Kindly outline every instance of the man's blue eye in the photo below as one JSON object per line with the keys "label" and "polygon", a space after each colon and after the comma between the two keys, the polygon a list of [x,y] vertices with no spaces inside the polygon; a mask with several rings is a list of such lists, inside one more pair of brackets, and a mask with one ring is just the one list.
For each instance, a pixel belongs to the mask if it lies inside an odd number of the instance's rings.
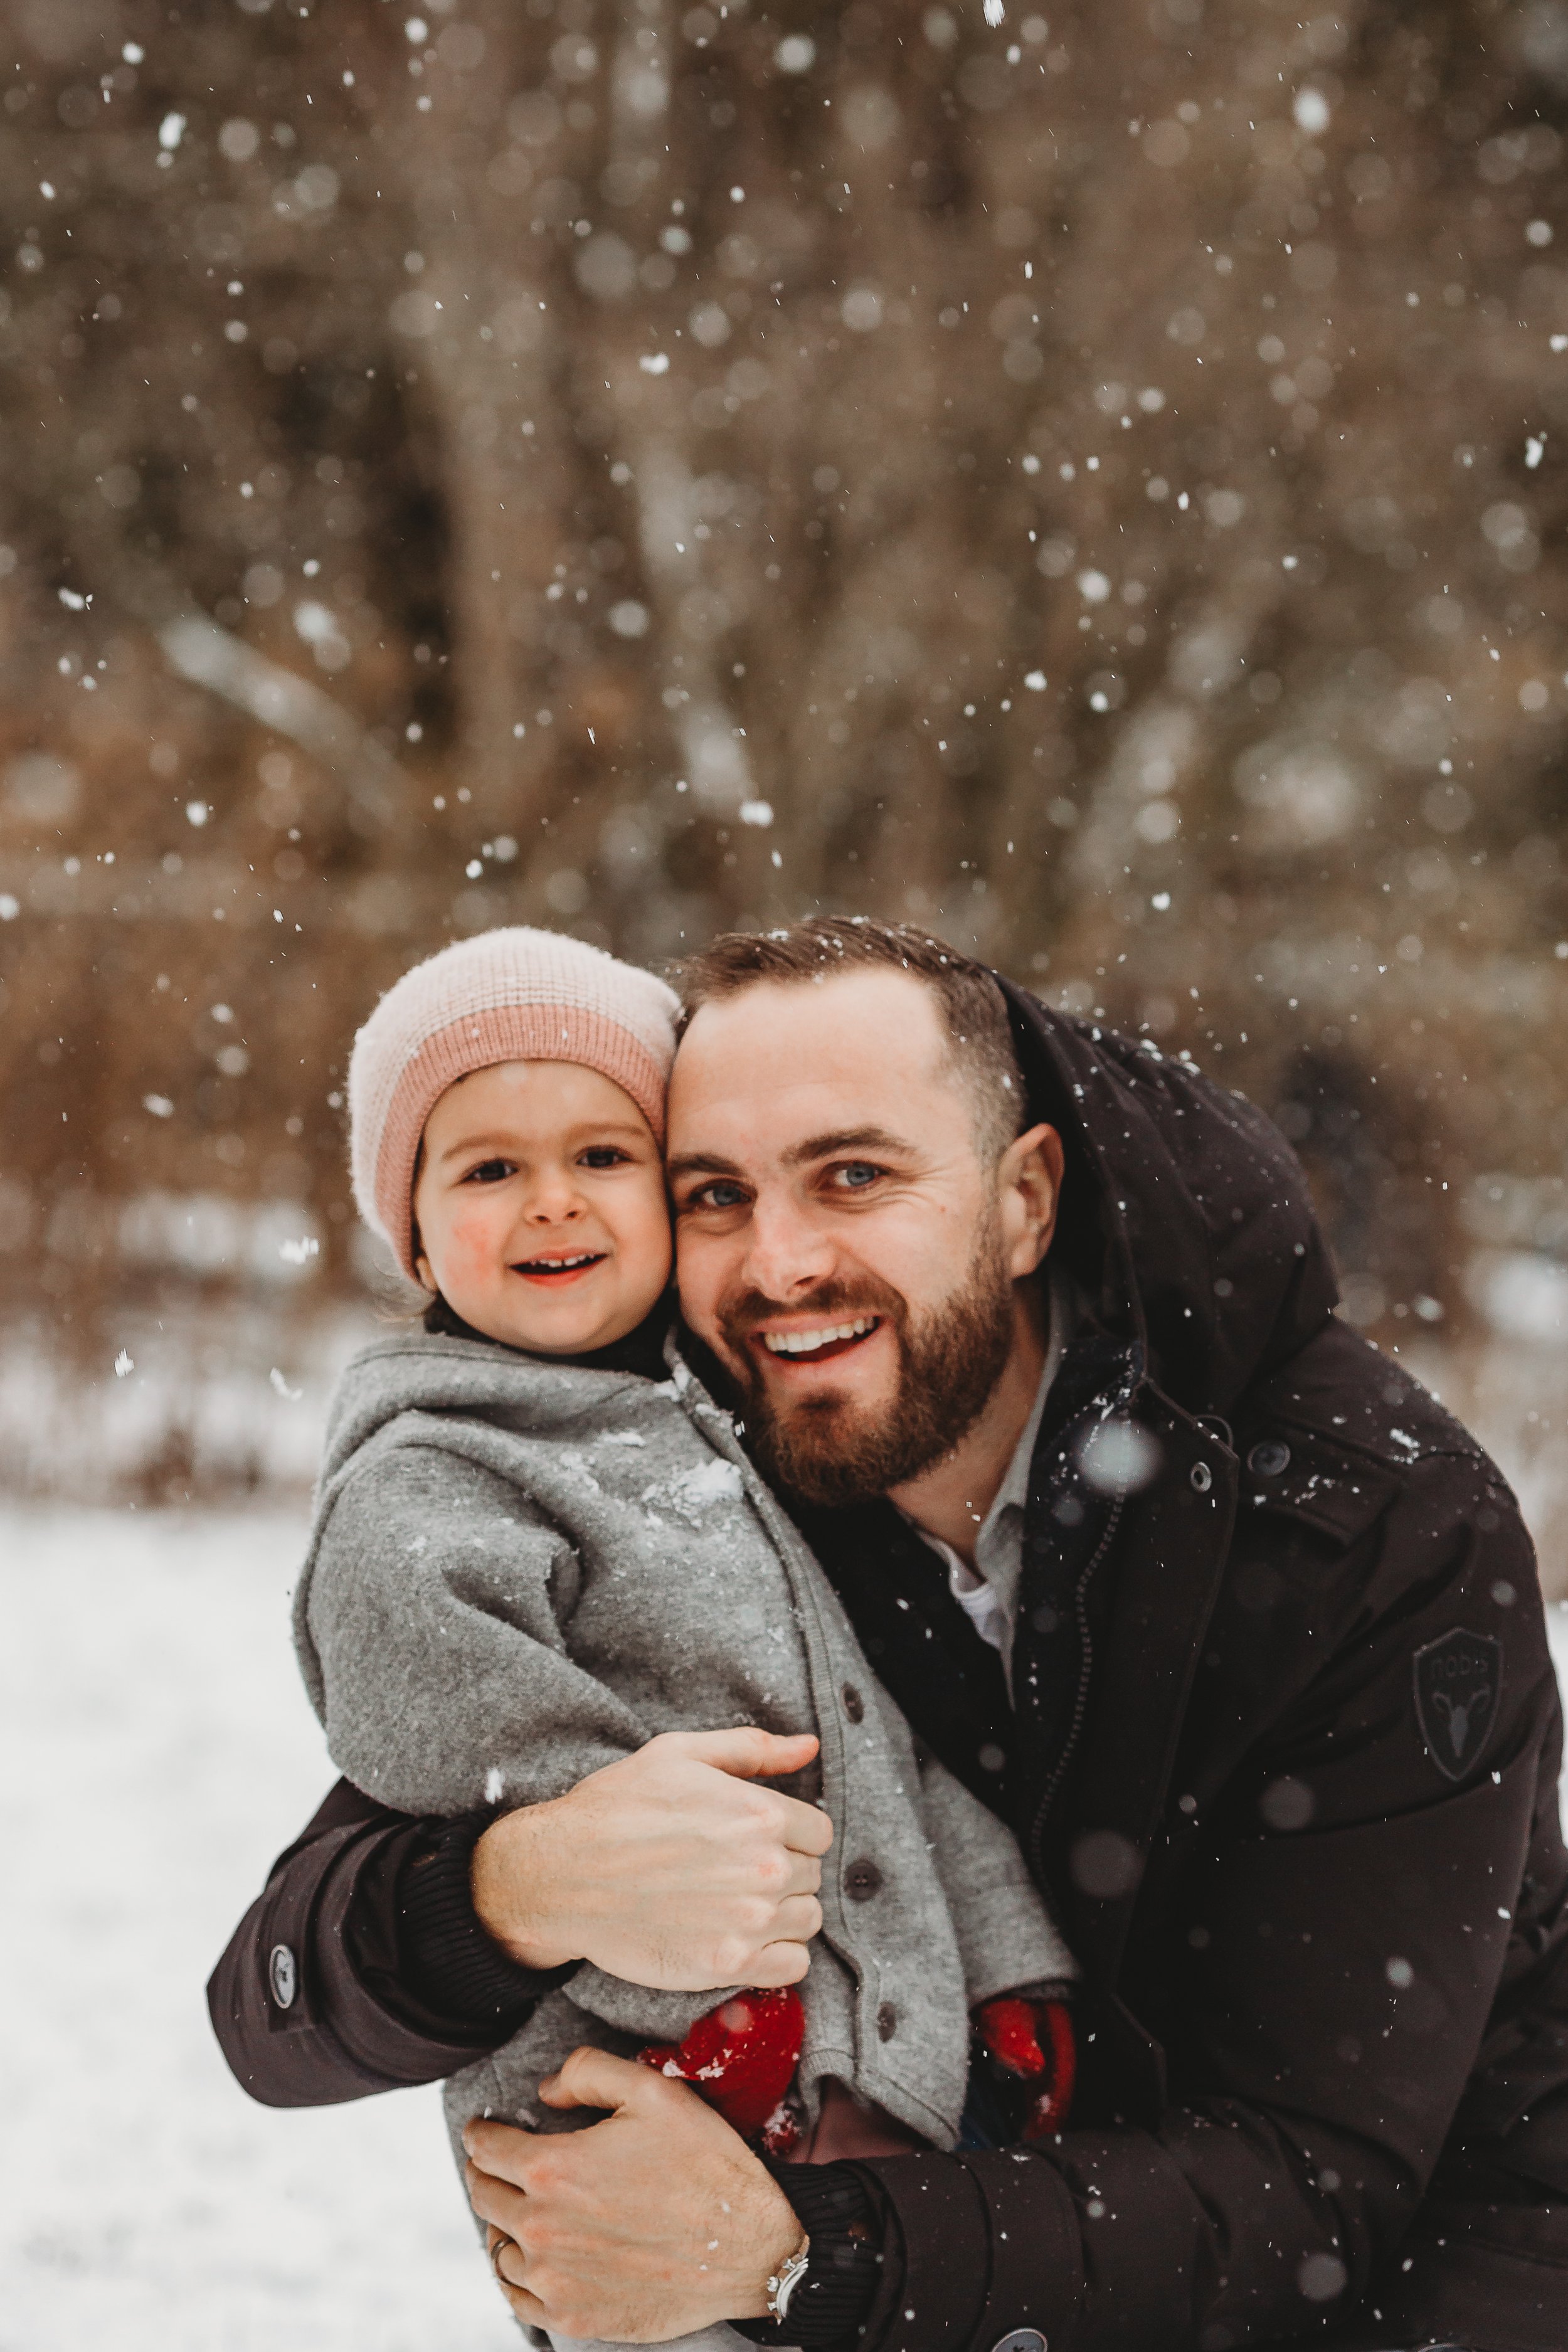
{"label": "man's blue eye", "polygon": [[881,1171],[868,1163],[850,1163],[839,1171],[846,1187],[852,1189],[864,1189],[876,1181]]}
{"label": "man's blue eye", "polygon": [[744,1198],[743,1189],[732,1183],[715,1181],[692,1196],[691,1206],[723,1209],[739,1204]]}

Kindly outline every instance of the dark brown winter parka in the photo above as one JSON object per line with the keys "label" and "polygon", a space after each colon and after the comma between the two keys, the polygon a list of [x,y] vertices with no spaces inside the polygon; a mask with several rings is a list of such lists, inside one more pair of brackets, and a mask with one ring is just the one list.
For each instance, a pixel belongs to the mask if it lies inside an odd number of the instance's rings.
{"label": "dark brown winter parka", "polygon": [[[1023,2324],[1061,2347],[1222,2347],[1286,2337],[1375,2311],[1392,2343],[1437,2334],[1500,2352],[1562,2352],[1568,2344],[1568,1874],[1556,1805],[1562,1722],[1531,1548],[1513,1498],[1479,1447],[1414,1381],[1331,1316],[1333,1279],[1300,1168],[1269,1121],[1183,1064],[1009,994],[1034,1116],[1054,1119],[1069,1147],[1059,1247],[1094,1306],[1056,1384],[1036,1454],[1014,1666],[1002,1800],[1086,1967],[1093,2041],[1071,2131],[1040,2160],[967,2159],[976,2196],[958,2187],[954,2159],[875,2168],[904,2226],[897,2306],[918,2309],[933,2264],[959,2340],[982,2347]],[[918,1730],[982,1787],[929,1662],[934,1650],[984,1677],[918,1546],[868,1512],[848,1543],[816,1517],[809,1529],[884,1677]],[[944,2339],[891,2311],[879,2341],[923,2348]],[[933,2197],[952,2214],[933,2239]]]}

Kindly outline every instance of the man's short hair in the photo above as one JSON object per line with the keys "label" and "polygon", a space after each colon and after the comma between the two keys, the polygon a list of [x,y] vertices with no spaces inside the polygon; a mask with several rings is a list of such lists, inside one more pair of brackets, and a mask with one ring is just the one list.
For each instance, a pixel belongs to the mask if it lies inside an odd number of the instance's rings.
{"label": "man's short hair", "polygon": [[930,989],[947,1035],[951,1063],[970,1096],[981,1159],[993,1166],[1026,1125],[1025,1084],[1013,1041],[1005,997],[993,974],[978,962],[921,928],[863,918],[841,919],[816,916],[771,931],[722,933],[706,949],[682,961],[674,974],[689,1018],[703,1003],[727,1000],[759,983],[814,983],[846,970],[883,968],[911,973]]}

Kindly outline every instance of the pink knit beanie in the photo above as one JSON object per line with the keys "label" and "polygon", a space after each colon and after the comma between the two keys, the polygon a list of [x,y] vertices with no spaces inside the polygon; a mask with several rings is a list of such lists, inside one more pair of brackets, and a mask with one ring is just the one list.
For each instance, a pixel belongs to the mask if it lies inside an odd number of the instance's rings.
{"label": "pink knit beanie", "polygon": [[354,1039],[348,1076],[353,1183],[361,1215],[390,1244],[403,1271],[414,1280],[412,1198],[416,1160],[426,1120],[439,1097],[456,1080],[479,1069],[511,1060],[563,1060],[595,1068],[620,1086],[642,1111],[661,1147],[665,1131],[665,1097],[674,1055],[679,1001],[657,977],[567,936],[518,926],[490,930],[448,947],[403,975],[384,995]]}

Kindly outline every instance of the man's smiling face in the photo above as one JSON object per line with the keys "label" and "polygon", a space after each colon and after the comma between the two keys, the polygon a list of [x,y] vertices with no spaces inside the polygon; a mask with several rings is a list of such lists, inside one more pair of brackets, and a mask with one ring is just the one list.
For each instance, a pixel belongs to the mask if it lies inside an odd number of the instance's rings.
{"label": "man's smiling face", "polygon": [[1037,1267],[1049,1240],[1050,1178],[1042,1223],[1040,1160],[1057,1149],[1053,1129],[1033,1129],[994,1162],[982,1155],[974,1109],[929,986],[898,970],[853,968],[820,981],[762,982],[699,1007],[678,1053],[669,1097],[668,1169],[675,1201],[679,1281],[686,1318],[733,1373],[746,1399],[748,1436],[770,1469],[810,1499],[837,1503],[892,1488],[925,1469],[972,1427],[997,1382],[1016,1339],[1018,1281]]}

